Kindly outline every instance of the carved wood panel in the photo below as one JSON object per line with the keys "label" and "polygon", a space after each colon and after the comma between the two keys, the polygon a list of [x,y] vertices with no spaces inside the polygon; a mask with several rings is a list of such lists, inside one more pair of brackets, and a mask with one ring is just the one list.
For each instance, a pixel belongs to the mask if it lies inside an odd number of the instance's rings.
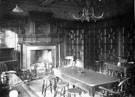
{"label": "carved wood panel", "polygon": [[84,40],[84,30],[68,30],[67,37],[67,49],[66,47],[67,51],[67,55],[73,55],[75,58],[83,60],[83,57],[82,59],[83,55],[83,53],[82,55],[84,48],[83,50]]}
{"label": "carved wood panel", "polygon": [[[119,56],[126,57],[133,56],[134,60],[135,58],[135,50],[134,46],[135,36],[135,32],[133,28],[133,23],[132,25],[128,18],[127,20],[124,19],[128,17],[123,18],[118,18],[110,20],[101,21],[101,22],[92,23],[80,26],[78,30],[74,30],[78,28],[71,29],[67,31],[67,55],[73,55],[78,57],[79,53],[78,54],[78,49],[75,48],[80,46],[78,45],[80,44],[76,45],[78,40],[82,41],[80,37],[81,36],[76,36],[79,31],[79,35],[82,35],[84,37],[83,41],[84,47],[84,62],[85,68],[89,68],[94,67],[94,64],[96,60],[109,61],[117,62]],[[81,32],[80,27],[82,27],[83,30]],[[83,34],[81,33],[83,31]],[[83,47],[82,45],[81,47]],[[124,20],[126,21],[123,21]]]}
{"label": "carved wood panel", "polygon": [[94,30],[87,30],[89,29],[85,30],[84,41],[84,60],[85,68],[89,68],[92,67],[93,63],[92,63],[94,58],[93,54],[94,56],[94,50],[93,52],[94,48],[93,41],[94,37],[93,39],[94,35],[93,37]]}
{"label": "carved wood panel", "polygon": [[135,42],[135,32],[133,26],[133,25],[128,26],[130,27],[126,26],[121,28],[122,36],[121,34],[122,38],[121,36],[122,42],[122,57],[135,59],[135,46],[134,48]]}
{"label": "carved wood panel", "polygon": [[95,57],[98,61],[99,59],[102,60],[107,60],[105,59],[110,60],[114,60],[114,57],[115,59],[117,55],[118,57],[117,52],[117,44],[118,46],[117,41],[117,36],[118,38],[117,33],[117,29],[115,28],[110,27],[112,28],[104,28],[100,29],[99,27],[99,29],[95,31],[95,45],[96,43],[95,47],[96,45],[95,50],[95,56],[97,57]]}

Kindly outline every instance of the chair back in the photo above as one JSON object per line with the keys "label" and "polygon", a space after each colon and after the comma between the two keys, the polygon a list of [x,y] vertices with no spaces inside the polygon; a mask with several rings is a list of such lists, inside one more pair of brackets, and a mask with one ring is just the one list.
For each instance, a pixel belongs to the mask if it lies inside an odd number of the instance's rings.
{"label": "chair back", "polygon": [[107,66],[107,70],[109,75],[115,77],[119,78],[120,79],[124,77],[124,72],[122,68],[115,66],[112,64],[111,64]]}
{"label": "chair back", "polygon": [[0,62],[0,74],[5,71],[8,71],[8,67],[7,66],[4,62]]}
{"label": "chair back", "polygon": [[84,64],[81,60],[77,59],[76,58],[75,66],[80,68],[84,68]]}
{"label": "chair back", "polygon": [[65,59],[66,65],[71,65],[72,67],[74,58],[73,56],[66,56]]}
{"label": "chair back", "polygon": [[99,89],[101,89],[103,93],[104,97],[129,97],[129,93],[130,95],[132,88],[131,90],[132,83],[131,85],[131,80],[134,80],[131,78],[134,78],[135,76],[133,77],[134,76],[131,77],[123,78],[120,82],[116,84],[111,87],[107,88],[109,87],[99,86]]}
{"label": "chair back", "polygon": [[132,90],[133,85],[132,81],[134,81],[135,77],[135,76],[131,76],[131,77],[124,78],[119,82],[118,87],[118,91],[122,93],[129,93],[130,91],[131,90]]}
{"label": "chair back", "polygon": [[66,56],[65,58],[61,58],[60,61],[60,67],[63,66],[73,66],[74,64],[74,57],[72,56]]}

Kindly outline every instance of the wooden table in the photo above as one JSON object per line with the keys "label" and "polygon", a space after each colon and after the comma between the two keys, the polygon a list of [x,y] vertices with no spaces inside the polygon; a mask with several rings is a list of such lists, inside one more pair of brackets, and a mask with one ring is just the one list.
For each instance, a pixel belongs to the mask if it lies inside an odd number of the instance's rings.
{"label": "wooden table", "polygon": [[95,93],[96,86],[97,88],[98,86],[112,83],[119,81],[120,80],[114,77],[110,77],[110,76],[98,73],[92,70],[88,70],[84,69],[81,70],[75,67],[62,67],[58,69],[54,69],[54,74],[59,77],[66,81],[68,81],[68,82],[73,84],[87,91],[90,95],[90,96],[94,97]]}
{"label": "wooden table", "polygon": [[15,74],[10,74],[9,77],[9,82],[10,80],[9,86],[3,88],[3,91],[7,90],[7,92],[1,94],[0,97],[2,96],[3,97],[9,97],[8,94],[9,96],[9,91],[11,91],[7,89],[9,89],[9,87],[14,90],[14,89],[18,91],[19,93],[19,97],[40,97],[28,86]]}

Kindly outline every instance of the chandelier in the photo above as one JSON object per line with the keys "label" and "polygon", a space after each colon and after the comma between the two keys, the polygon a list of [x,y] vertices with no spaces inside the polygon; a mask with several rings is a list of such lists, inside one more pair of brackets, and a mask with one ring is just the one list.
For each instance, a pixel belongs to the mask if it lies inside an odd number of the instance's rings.
{"label": "chandelier", "polygon": [[91,3],[91,2],[88,1],[90,0],[86,0],[85,4],[86,2],[86,4],[84,8],[83,8],[81,12],[78,13],[78,15],[82,14],[81,15],[80,17],[76,17],[73,13],[73,18],[77,20],[86,21],[90,22],[88,21],[93,20],[95,21],[99,19],[103,18],[104,13],[100,14],[102,15],[96,16],[94,12],[94,9],[91,5],[90,7]]}

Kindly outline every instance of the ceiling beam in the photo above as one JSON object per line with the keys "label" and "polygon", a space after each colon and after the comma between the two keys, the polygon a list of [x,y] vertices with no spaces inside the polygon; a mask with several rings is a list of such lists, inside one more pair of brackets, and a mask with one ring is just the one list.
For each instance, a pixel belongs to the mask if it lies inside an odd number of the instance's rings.
{"label": "ceiling beam", "polygon": [[39,5],[41,6],[45,6],[49,4],[50,4],[56,0],[45,0]]}

